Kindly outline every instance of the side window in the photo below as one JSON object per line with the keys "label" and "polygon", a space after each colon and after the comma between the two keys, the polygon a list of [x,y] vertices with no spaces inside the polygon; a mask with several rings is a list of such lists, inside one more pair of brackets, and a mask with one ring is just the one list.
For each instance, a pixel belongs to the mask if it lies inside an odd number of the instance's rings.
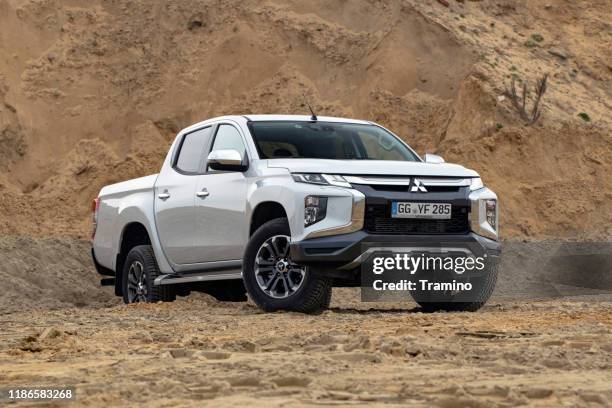
{"label": "side window", "polygon": [[246,149],[242,138],[239,132],[234,126],[225,124],[221,124],[218,129],[211,151],[219,150],[224,149],[232,149],[238,151],[241,155],[242,158],[244,158]]}
{"label": "side window", "polygon": [[209,127],[187,134],[183,140],[176,164],[176,168],[182,171],[192,173],[199,173],[201,168],[200,166],[203,158],[205,148],[210,141],[212,127]]}

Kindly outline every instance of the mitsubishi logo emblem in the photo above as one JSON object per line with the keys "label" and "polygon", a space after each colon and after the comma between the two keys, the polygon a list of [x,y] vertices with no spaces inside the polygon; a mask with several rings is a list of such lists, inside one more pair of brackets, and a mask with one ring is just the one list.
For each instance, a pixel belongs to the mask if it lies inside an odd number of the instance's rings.
{"label": "mitsubishi logo emblem", "polygon": [[414,178],[412,182],[411,190],[409,191],[414,192],[427,192],[427,190],[424,185],[422,181],[420,179]]}

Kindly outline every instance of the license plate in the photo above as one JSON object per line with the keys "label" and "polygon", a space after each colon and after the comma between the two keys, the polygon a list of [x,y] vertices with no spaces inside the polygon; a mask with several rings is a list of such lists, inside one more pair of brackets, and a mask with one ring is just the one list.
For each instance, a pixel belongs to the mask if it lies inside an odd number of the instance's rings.
{"label": "license plate", "polygon": [[450,219],[451,215],[452,205],[445,203],[400,202],[399,202],[392,202],[392,207],[391,216],[394,218],[410,218],[433,219]]}

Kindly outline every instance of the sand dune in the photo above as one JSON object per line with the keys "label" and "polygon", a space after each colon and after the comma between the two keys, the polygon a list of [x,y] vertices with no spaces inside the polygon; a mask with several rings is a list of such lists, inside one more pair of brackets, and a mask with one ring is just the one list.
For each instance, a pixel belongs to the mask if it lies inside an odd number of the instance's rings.
{"label": "sand dune", "polygon": [[[609,238],[612,212],[609,168],[612,149],[610,112],[610,9],[605,1],[584,3],[562,2],[451,2],[449,9],[436,2],[396,1],[389,2],[209,1],[154,2],[18,1],[1,0],[0,5],[0,169],[0,227],[5,234],[87,237],[89,202],[106,183],[156,172],[175,132],[198,120],[229,113],[305,113],[304,94],[319,113],[371,119],[390,127],[421,152],[436,152],[479,171],[502,198],[503,234],[512,237]],[[536,126],[525,127],[501,93],[512,74],[532,82],[545,72],[551,74],[542,119]],[[592,120],[588,124],[576,115],[585,111]]]}

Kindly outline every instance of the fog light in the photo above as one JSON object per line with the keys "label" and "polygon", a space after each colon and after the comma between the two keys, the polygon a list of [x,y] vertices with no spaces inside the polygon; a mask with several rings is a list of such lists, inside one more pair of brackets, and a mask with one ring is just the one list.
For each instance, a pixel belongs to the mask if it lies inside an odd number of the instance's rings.
{"label": "fog light", "polygon": [[486,212],[486,219],[490,226],[495,230],[497,230],[496,223],[496,215],[497,211],[496,204],[496,200],[486,200],[485,204]]}
{"label": "fog light", "polygon": [[305,196],[304,226],[309,226],[324,219],[326,215],[327,201],[327,197],[309,196]]}

